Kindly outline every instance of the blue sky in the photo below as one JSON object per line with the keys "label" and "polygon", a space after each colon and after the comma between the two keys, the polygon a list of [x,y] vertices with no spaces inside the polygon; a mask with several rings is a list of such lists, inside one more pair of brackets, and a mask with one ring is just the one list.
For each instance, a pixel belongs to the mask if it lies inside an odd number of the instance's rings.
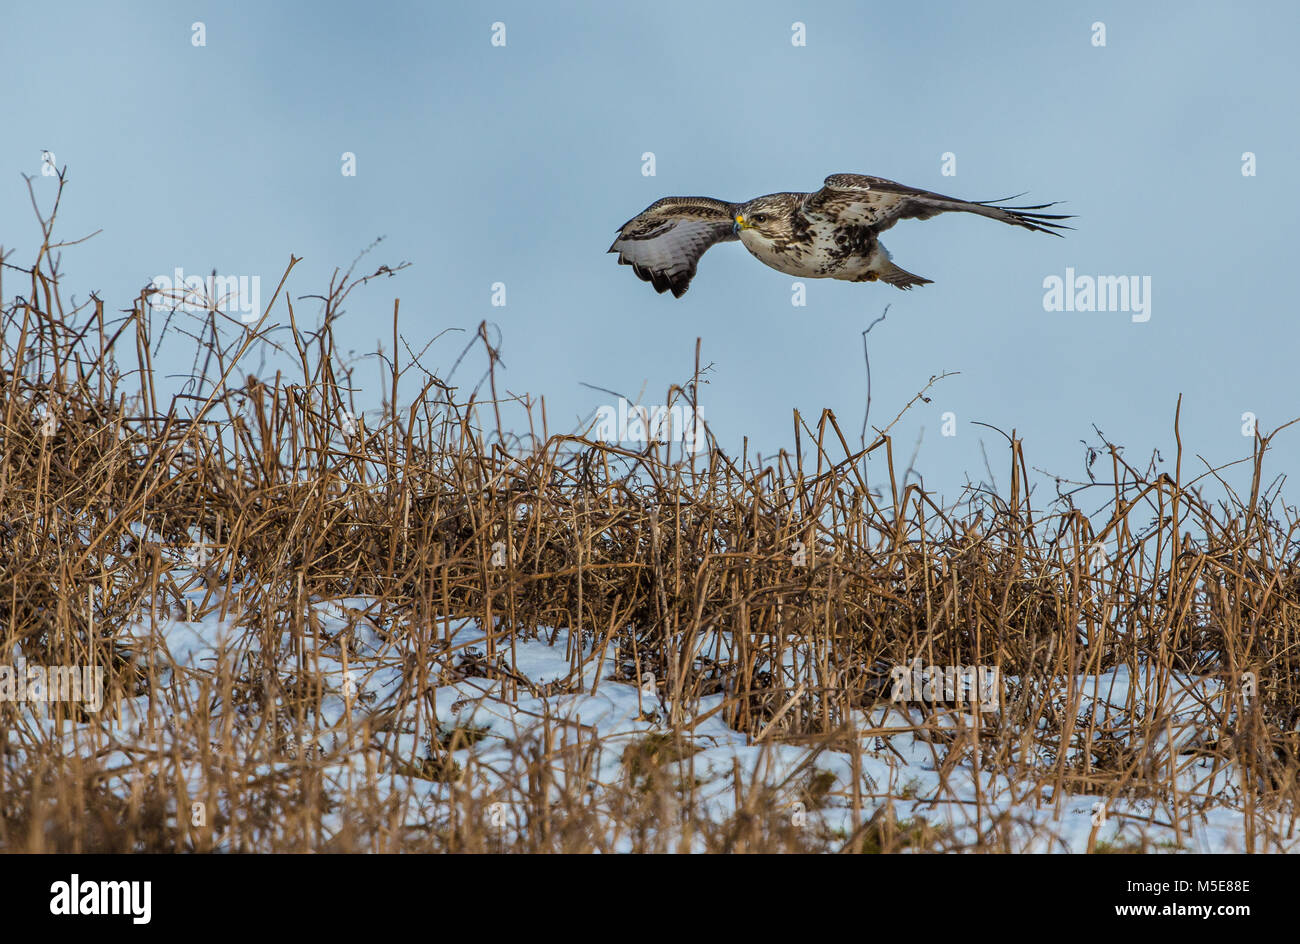
{"label": "blue sky", "polygon": [[[916,466],[951,498],[966,477],[984,478],[981,439],[1005,488],[1006,449],[984,422],[1021,435],[1031,465],[1078,478],[1094,423],[1138,464],[1157,447],[1172,465],[1174,402],[1183,393],[1184,474],[1249,453],[1241,414],[1252,411],[1267,429],[1299,416],[1292,269],[1300,191],[1295,104],[1300,7],[1290,3],[887,4],[790,2],[610,4],[71,4],[10,6],[0,40],[0,244],[27,265],[37,233],[21,174],[39,174],[43,149],[69,170],[61,234],[103,233],[65,254],[66,290],[83,299],[93,289],[120,310],[158,273],[259,274],[267,297],[292,253],[303,258],[289,285],[294,297],[323,291],[331,274],[382,235],[366,264],[411,262],[399,276],[357,290],[338,329],[345,346],[364,353],[389,344],[393,297],[401,297],[401,333],[416,350],[449,328],[471,332],[485,318],[501,332],[501,389],[545,398],[551,432],[570,432],[612,398],[583,382],[657,403],[691,372],[697,336],[710,371],[701,410],[724,448],[769,454],[792,445],[792,409],[812,423],[828,407],[856,442],[866,393],[860,332],[890,304],[889,317],[872,330],[873,424],[884,425],[935,374],[955,370],[895,427],[896,455],[920,446]],[[791,306],[793,279],[762,265],[735,242],[712,248],[683,299],[657,295],[605,252],[618,226],[661,195],[698,193],[737,201],[777,190],[815,190],[830,172],[862,172],[977,200],[1027,191],[1033,202],[1063,200],[1078,229],[1059,240],[963,214],[901,223],[883,238],[899,265],[936,282],[907,294],[883,285],[808,281],[805,307]],[[1151,278],[1151,320],[1136,324],[1127,312],[1045,312],[1043,280],[1069,268],[1080,274]],[[448,371],[468,334],[449,332],[431,346],[427,362]],[[1300,427],[1281,435],[1270,469],[1287,472],[1300,456]],[[360,368],[361,404],[376,407],[382,394],[378,362]],[[342,153],[356,154],[356,176],[341,174]],[[1255,154],[1256,176],[1242,176],[1242,153]],[[793,23],[806,24],[806,46],[791,44]],[[495,282],[506,283],[506,306],[491,305]],[[479,373],[464,367],[453,379],[472,388]],[[205,24],[206,47],[191,44],[194,22]],[[505,46],[492,46],[493,23],[505,23]],[[945,412],[954,413],[956,436],[940,434]],[[655,176],[642,175],[644,152],[655,153]],[[943,175],[943,154],[956,155],[956,176]],[[52,197],[53,181],[37,176],[38,196]],[[318,308],[303,300],[299,316],[314,322]],[[1105,46],[1093,45],[1096,22],[1105,23]]]}

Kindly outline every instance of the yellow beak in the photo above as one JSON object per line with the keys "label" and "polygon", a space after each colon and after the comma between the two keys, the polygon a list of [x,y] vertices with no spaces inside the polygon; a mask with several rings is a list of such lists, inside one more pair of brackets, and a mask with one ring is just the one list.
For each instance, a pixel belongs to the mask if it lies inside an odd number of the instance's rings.
{"label": "yellow beak", "polygon": [[734,227],[736,230],[752,228],[752,224],[746,222],[744,215],[737,215],[735,218],[735,225]]}

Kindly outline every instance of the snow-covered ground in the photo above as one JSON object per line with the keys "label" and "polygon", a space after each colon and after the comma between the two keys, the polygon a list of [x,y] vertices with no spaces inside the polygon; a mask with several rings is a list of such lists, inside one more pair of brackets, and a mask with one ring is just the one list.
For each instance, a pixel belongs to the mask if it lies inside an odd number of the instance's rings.
{"label": "snow-covered ground", "polygon": [[[943,837],[940,848],[972,847],[994,836],[1010,852],[1081,852],[1093,845],[1193,852],[1244,852],[1247,814],[1252,816],[1256,835],[1291,835],[1291,815],[1243,803],[1238,772],[1185,751],[1209,738],[1207,706],[1223,692],[1216,681],[1192,678],[1166,680],[1161,698],[1169,719],[1154,762],[1176,765],[1177,792],[1168,796],[1108,799],[1086,794],[1053,794],[1045,784],[1058,761],[1026,736],[1024,752],[1002,769],[979,769],[969,720],[948,715],[941,722],[959,736],[932,740],[924,729],[925,706],[884,702],[854,717],[861,749],[856,791],[853,758],[841,740],[820,746],[752,742],[723,722],[722,692],[679,707],[666,703],[665,685],[648,678],[640,685],[614,678],[614,667],[562,628],[533,638],[498,639],[493,679],[480,675],[490,645],[482,625],[465,619],[427,628],[442,654],[438,660],[418,660],[411,628],[379,625],[372,600],[313,601],[298,639],[285,632],[267,686],[306,685],[316,709],[297,725],[283,718],[282,730],[307,731],[292,748],[320,765],[321,782],[347,796],[363,789],[396,806],[406,829],[437,829],[456,790],[482,798],[482,813],[502,835],[529,828],[527,784],[535,785],[538,757],[551,768],[545,791],[588,791],[594,811],[636,790],[652,768],[690,786],[678,792],[710,820],[725,824],[743,805],[762,802],[762,814],[806,832],[809,848],[837,849],[873,814],[913,828],[922,821]],[[181,760],[187,797],[209,797],[192,725],[169,723],[213,704],[208,749],[231,749],[265,757],[267,733],[253,711],[231,706],[230,681],[216,667],[263,670],[263,642],[213,613],[192,623],[169,617],[132,623],[126,631],[137,662],[154,680],[153,690],[106,708],[101,729],[111,741],[85,737],[85,724],[62,729],[66,751],[96,751],[114,789],[129,793],[144,752],[159,751]],[[1125,668],[1080,680],[1077,717],[1120,728],[1153,703],[1158,678],[1133,678]],[[432,761],[431,736],[452,751],[453,766]],[[342,812],[324,813],[326,834],[343,828]],[[1003,699],[1024,694],[1021,679],[1006,678]],[[1269,842],[1265,851],[1295,851],[1299,838]],[[685,840],[686,848],[706,848],[699,833]],[[632,848],[630,836],[614,843],[613,849]],[[29,710],[30,723],[51,725]],[[659,828],[676,829],[671,814]]]}

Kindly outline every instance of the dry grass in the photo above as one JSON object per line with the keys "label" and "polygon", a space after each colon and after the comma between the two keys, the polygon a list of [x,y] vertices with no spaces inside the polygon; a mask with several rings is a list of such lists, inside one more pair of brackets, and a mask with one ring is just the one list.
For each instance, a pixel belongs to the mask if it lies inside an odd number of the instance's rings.
{"label": "dry grass", "polygon": [[[920,659],[931,665],[996,665],[1008,682],[1001,711],[972,726],[940,708],[916,715],[942,775],[961,759],[1014,775],[1026,795],[1150,798],[1155,820],[1191,829],[1196,797],[1182,797],[1174,775],[1194,762],[1231,773],[1247,814],[1243,848],[1276,847],[1278,814],[1295,799],[1300,716],[1300,577],[1294,543],[1296,521],[1265,482],[1266,435],[1255,440],[1254,473],[1248,497],[1204,478],[1183,481],[1181,441],[1175,474],[1154,476],[1103,443],[1098,466],[1105,480],[1062,493],[1044,509],[1030,507],[1029,470],[1018,438],[1008,437],[1006,494],[972,490],[956,508],[897,478],[888,432],[853,450],[828,411],[811,427],[797,420],[793,452],[761,465],[714,448],[697,456],[617,448],[578,435],[549,435],[542,422],[515,438],[502,426],[508,398],[458,400],[459,392],[412,356],[400,359],[396,303],[384,417],[351,419],[353,382],[330,326],[353,287],[394,270],[337,278],[314,331],[280,290],[254,326],[227,323],[219,312],[186,316],[195,322],[195,377],[184,395],[163,399],[152,360],[161,330],[145,291],[119,319],[94,299],[65,309],[52,214],[41,219],[43,246],[32,266],[3,265],[3,375],[0,376],[0,661],[106,666],[111,700],[147,695],[149,722],[125,745],[110,721],[51,704],[59,726],[0,701],[0,849],[17,851],[1002,851],[1021,847],[1017,824],[993,811],[973,813],[979,839],[959,842],[949,830],[898,818],[891,807],[907,785],[830,784],[815,768],[826,751],[860,762],[863,750],[886,747],[894,729],[861,730],[861,712],[887,696],[890,667]],[[517,641],[570,629],[592,645],[601,680],[654,674],[663,700],[662,732],[641,743],[606,745],[594,733],[540,720],[534,736],[517,740],[507,789],[482,790],[471,748],[483,733],[438,716],[429,693],[456,675],[501,680],[506,696],[539,694],[505,659]],[[400,691],[385,705],[349,705],[348,736],[334,749],[300,750],[304,736],[319,732],[321,699],[328,693],[305,639],[320,643],[312,601],[368,596],[376,602],[359,620],[380,632],[407,667]],[[699,699],[725,691],[721,717],[758,743],[807,745],[810,759],[794,784],[765,783],[736,771],[735,812],[721,820],[705,814],[698,797],[688,741]],[[128,624],[221,615],[234,630],[227,657],[214,666],[166,671],[125,631]],[[1169,749],[1162,694],[1177,675],[1210,675],[1224,682],[1221,697],[1204,705],[1192,747]],[[1080,679],[1123,665],[1148,668],[1150,687],[1121,717],[1079,719]],[[813,809],[838,793],[859,826],[846,837],[790,825],[789,796]],[[294,376],[247,374],[248,352],[279,342],[301,365]],[[468,654],[447,637],[453,621],[471,617],[494,629],[481,653]],[[447,786],[412,826],[411,798],[395,783],[429,781]],[[589,790],[595,759],[603,750],[623,758],[624,782]],[[345,783],[331,774],[360,741],[377,746],[374,761]],[[388,737],[393,719],[412,712],[423,740],[403,755]],[[201,543],[210,552],[196,569],[179,565]],[[1243,698],[1242,673],[1254,672],[1259,694]],[[1201,497],[1210,483],[1228,497],[1214,507]],[[186,811],[205,804],[206,822],[194,827]],[[399,388],[420,391],[395,413]],[[584,653],[571,645],[572,685]],[[696,384],[669,393],[691,402]],[[274,335],[270,312],[289,327]]]}

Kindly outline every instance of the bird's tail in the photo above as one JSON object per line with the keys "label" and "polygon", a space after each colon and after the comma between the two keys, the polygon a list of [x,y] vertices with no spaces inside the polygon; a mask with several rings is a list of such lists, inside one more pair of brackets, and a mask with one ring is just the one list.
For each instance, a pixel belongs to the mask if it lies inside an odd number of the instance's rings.
{"label": "bird's tail", "polygon": [[932,284],[933,281],[906,271],[889,261],[884,261],[883,263],[879,263],[871,274],[877,279],[885,282],[903,290],[908,290],[919,285]]}

